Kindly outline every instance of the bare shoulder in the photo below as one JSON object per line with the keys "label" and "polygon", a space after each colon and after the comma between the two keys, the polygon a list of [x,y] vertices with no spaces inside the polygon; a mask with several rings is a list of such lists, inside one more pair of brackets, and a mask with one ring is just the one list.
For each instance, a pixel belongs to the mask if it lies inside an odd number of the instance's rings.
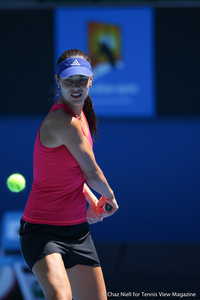
{"label": "bare shoulder", "polygon": [[75,131],[79,130],[79,125],[80,127],[78,120],[72,115],[68,113],[64,110],[63,109],[59,109],[48,114],[44,120],[41,127],[40,132],[40,139],[43,145],[47,147],[57,147],[63,144],[64,144],[64,140],[72,138]]}

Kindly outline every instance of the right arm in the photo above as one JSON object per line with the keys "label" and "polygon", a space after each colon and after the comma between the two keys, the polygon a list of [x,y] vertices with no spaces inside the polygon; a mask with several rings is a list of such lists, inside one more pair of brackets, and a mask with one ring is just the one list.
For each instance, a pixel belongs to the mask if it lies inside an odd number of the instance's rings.
{"label": "right arm", "polygon": [[45,123],[42,129],[43,131],[43,137],[45,131],[45,142],[47,147],[55,147],[61,145],[65,145],[71,153],[79,165],[83,173],[85,179],[90,187],[102,196],[99,201],[98,207],[102,208],[105,203],[109,203],[113,208],[111,212],[107,214],[107,216],[113,214],[118,208],[118,206],[113,191],[109,185],[101,169],[98,165],[95,158],[93,151],[89,142],[87,138],[83,134],[79,121],[74,117],[66,113],[65,117],[60,119],[53,119]]}
{"label": "right arm", "polygon": [[118,206],[113,191],[109,185],[101,169],[98,165],[95,158],[93,151],[89,142],[87,138],[83,135],[78,119],[73,118],[71,123],[67,131],[65,131],[63,139],[64,144],[69,150],[72,154],[79,165],[83,173],[84,178],[90,187],[102,196],[99,201],[98,205],[101,209],[105,203],[109,203],[113,208],[109,215],[113,214],[118,208]]}

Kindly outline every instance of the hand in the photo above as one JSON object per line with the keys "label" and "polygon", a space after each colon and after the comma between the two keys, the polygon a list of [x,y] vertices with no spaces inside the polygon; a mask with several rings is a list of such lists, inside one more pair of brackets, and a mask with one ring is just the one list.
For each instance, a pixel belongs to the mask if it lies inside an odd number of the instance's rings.
{"label": "hand", "polygon": [[[98,201],[97,205],[99,208],[100,213],[103,218],[108,217],[114,214],[119,208],[119,207],[115,198],[114,196],[113,199],[108,199],[103,196],[99,199],[99,203]],[[104,208],[104,207],[106,203],[110,204],[112,206],[112,210],[110,212],[106,212]]]}
{"label": "hand", "polygon": [[89,224],[92,224],[103,221],[103,219],[100,213],[99,208],[97,205],[98,204],[92,204],[94,205],[89,205],[88,209],[87,210],[87,220]]}

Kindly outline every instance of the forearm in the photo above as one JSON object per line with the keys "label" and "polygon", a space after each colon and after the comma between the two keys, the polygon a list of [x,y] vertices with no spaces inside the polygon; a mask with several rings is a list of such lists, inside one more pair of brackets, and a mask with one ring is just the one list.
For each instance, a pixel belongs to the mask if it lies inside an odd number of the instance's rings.
{"label": "forearm", "polygon": [[[98,200],[96,197],[85,183],[86,193],[86,198],[91,205],[88,207],[98,207],[96,208],[95,209],[95,220],[99,218],[99,216],[107,217],[110,216],[115,213],[118,209],[119,208],[115,198],[114,194],[107,181],[100,168],[97,168],[98,171],[93,173],[90,177],[87,177],[87,182],[92,188],[94,190],[103,196]],[[108,213],[105,211],[104,207],[106,203],[110,204],[112,206],[112,210]],[[98,215],[96,215],[96,210],[98,213]],[[91,221],[93,219],[87,218]]]}
{"label": "forearm", "polygon": [[87,202],[91,205],[97,205],[98,201],[97,197],[96,197],[92,191],[90,189],[86,183],[84,185],[86,198]]}
{"label": "forearm", "polygon": [[114,198],[114,194],[107,181],[103,173],[99,167],[97,167],[96,171],[89,174],[90,175],[86,177],[86,180],[90,187],[96,191],[98,193],[103,196],[107,199],[113,200],[112,199]]}

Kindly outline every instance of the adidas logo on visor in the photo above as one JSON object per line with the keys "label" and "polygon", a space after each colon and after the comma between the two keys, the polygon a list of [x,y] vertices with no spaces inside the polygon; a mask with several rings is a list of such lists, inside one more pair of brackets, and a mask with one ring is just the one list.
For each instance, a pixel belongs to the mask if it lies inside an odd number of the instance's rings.
{"label": "adidas logo on visor", "polygon": [[73,60],[75,61],[71,63],[71,66],[80,66],[80,64],[77,59],[75,60]]}

